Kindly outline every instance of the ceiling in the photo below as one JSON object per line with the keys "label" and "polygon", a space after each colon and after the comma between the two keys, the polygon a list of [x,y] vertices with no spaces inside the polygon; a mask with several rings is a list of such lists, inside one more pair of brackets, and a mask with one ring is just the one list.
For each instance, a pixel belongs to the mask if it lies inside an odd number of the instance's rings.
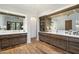
{"label": "ceiling", "polygon": [[68,4],[0,4],[0,9],[6,10],[10,11],[17,12],[25,14],[31,13],[29,14],[36,14],[37,15],[42,13],[46,11],[52,10],[53,11],[64,7],[70,5]]}

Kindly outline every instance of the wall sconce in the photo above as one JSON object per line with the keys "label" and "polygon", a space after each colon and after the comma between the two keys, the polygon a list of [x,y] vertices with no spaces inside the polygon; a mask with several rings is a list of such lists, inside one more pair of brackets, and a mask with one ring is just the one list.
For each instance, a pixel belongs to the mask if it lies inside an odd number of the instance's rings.
{"label": "wall sconce", "polygon": [[78,28],[79,28],[79,24],[75,26],[77,27]]}
{"label": "wall sconce", "polygon": [[24,28],[24,26],[21,27]]}

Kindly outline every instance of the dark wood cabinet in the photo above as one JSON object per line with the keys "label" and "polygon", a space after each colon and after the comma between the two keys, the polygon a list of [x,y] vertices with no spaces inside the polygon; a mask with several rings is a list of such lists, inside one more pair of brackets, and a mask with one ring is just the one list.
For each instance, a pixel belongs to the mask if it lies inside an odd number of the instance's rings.
{"label": "dark wood cabinet", "polygon": [[20,44],[26,43],[27,41],[27,34],[25,33],[20,33],[22,34],[17,34],[5,35],[0,36],[0,49],[1,49],[14,46]]}
{"label": "dark wood cabinet", "polygon": [[2,40],[1,44],[1,48],[5,48],[10,46],[10,39],[6,38]]}
{"label": "dark wood cabinet", "polygon": [[[48,39],[45,35],[41,35],[39,37],[42,39],[39,39],[48,43]],[[45,40],[44,41],[44,39],[45,39]]]}
{"label": "dark wood cabinet", "polygon": [[[65,50],[67,49],[67,41],[66,37],[60,35],[50,34],[43,33],[39,33],[39,38],[40,40],[48,43],[57,47],[61,48]],[[64,41],[64,39],[65,39],[65,40]]]}
{"label": "dark wood cabinet", "polygon": [[39,38],[40,40],[48,43],[52,45],[62,49],[71,53],[79,53],[79,38],[66,36],[62,35],[52,34],[48,33],[44,33],[40,32],[39,34]]}
{"label": "dark wood cabinet", "polygon": [[56,46],[65,50],[67,49],[67,41],[66,37],[58,35],[56,37],[54,36],[56,38],[55,41],[55,46]]}
{"label": "dark wood cabinet", "polygon": [[68,42],[68,50],[66,50],[72,52],[70,53],[75,53],[79,54],[79,38],[75,38],[69,37]]}

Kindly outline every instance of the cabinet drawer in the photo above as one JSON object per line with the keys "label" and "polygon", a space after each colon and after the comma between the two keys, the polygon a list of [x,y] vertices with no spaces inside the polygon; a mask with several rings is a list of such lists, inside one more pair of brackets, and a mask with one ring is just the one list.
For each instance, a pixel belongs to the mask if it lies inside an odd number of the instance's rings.
{"label": "cabinet drawer", "polygon": [[40,35],[39,38],[40,40],[45,42],[49,42],[49,39],[45,36]]}
{"label": "cabinet drawer", "polygon": [[77,42],[79,42],[79,38],[69,37],[68,36],[68,41]]}
{"label": "cabinet drawer", "polygon": [[79,43],[78,42],[74,42],[70,41],[68,43],[68,51],[72,52],[73,53],[78,53],[79,55]]}

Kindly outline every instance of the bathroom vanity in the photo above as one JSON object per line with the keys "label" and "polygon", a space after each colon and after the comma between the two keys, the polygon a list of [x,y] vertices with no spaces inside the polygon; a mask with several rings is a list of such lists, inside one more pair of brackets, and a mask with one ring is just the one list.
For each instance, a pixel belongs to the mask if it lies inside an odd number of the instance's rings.
{"label": "bathroom vanity", "polygon": [[48,15],[42,16],[39,18],[41,20],[39,21],[40,25],[39,23],[40,27],[39,38],[40,40],[48,43],[52,45],[62,49],[71,53],[79,53],[79,4],[74,6],[58,11]]}
{"label": "bathroom vanity", "polygon": [[67,34],[59,33],[45,32],[39,32],[39,39],[44,42],[48,43],[52,45],[62,49],[71,53],[79,53],[79,36],[75,35],[71,35]]}
{"label": "bathroom vanity", "polygon": [[15,46],[19,44],[22,44],[27,42],[27,33],[7,33],[9,34],[4,34],[0,35],[0,49],[2,49]]}
{"label": "bathroom vanity", "polygon": [[17,45],[22,44],[27,42],[27,33],[24,29],[24,22],[25,16],[21,15],[15,14],[10,13],[0,12],[0,49],[3,49],[8,47],[12,47]]}

